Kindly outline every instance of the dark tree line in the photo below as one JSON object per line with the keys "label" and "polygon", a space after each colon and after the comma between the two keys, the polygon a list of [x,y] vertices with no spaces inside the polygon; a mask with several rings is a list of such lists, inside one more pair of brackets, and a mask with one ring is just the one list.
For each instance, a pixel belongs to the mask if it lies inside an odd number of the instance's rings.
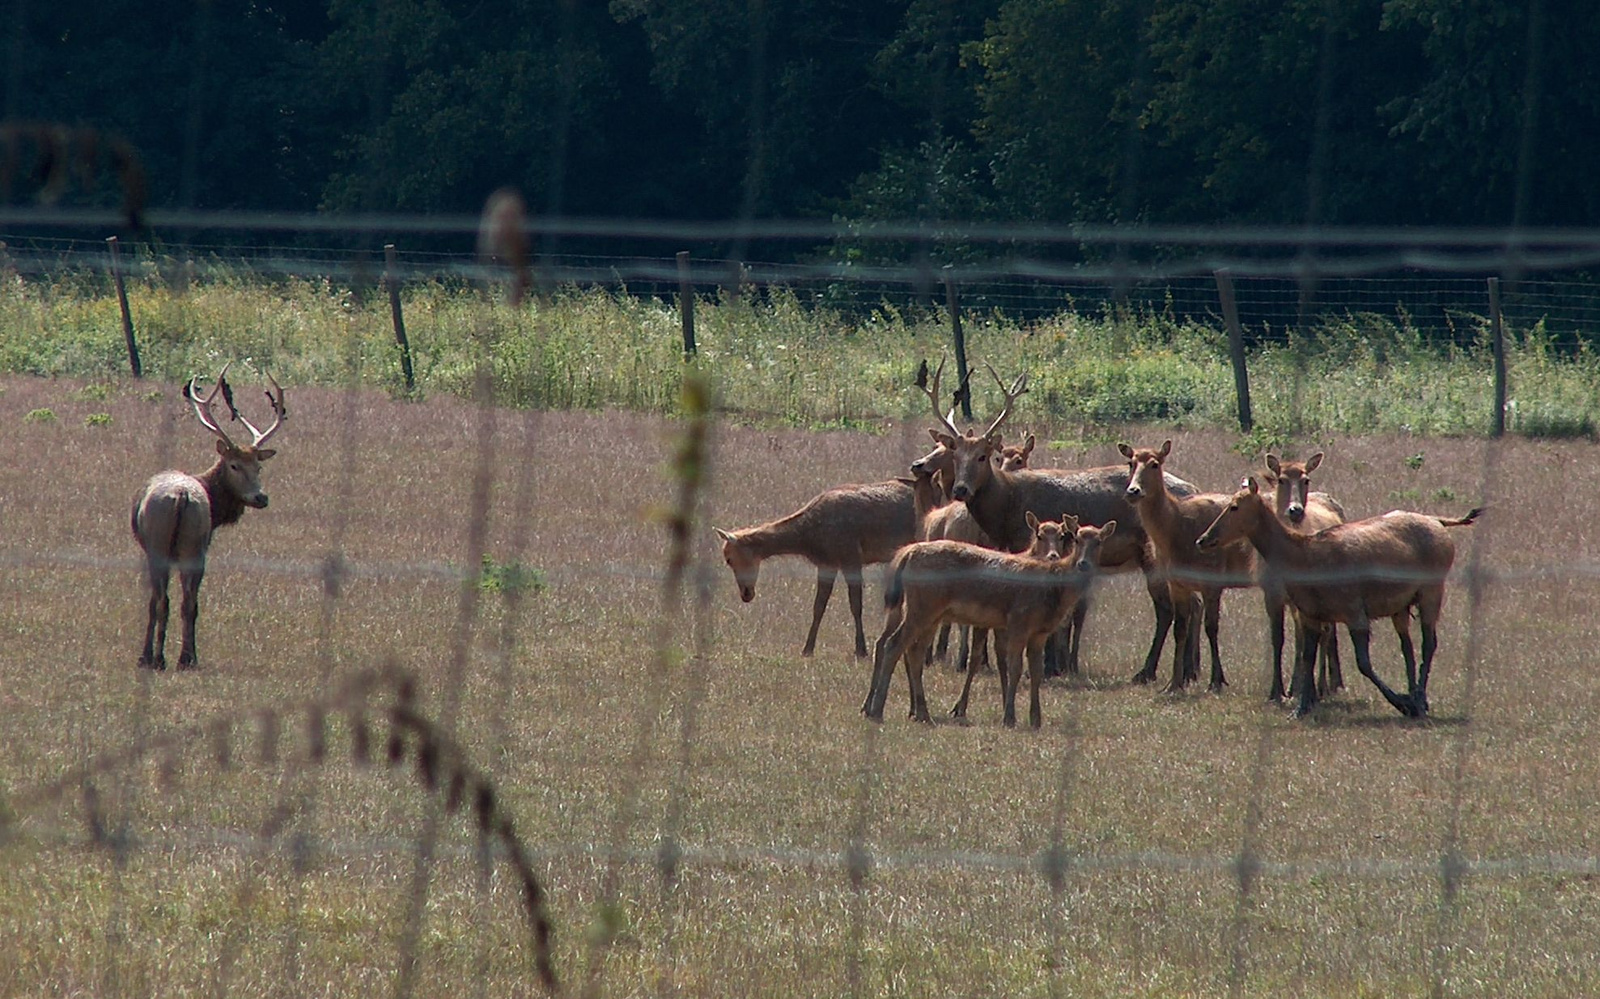
{"label": "dark tree line", "polygon": [[[127,137],[144,156],[153,207],[476,212],[491,189],[515,184],[538,212],[660,218],[944,218],[1055,223],[1113,221],[1461,225],[1597,225],[1600,189],[1589,177],[1600,150],[1600,5],[1574,0],[618,0],[93,0],[7,0],[0,15],[5,117],[92,126]],[[70,198],[111,200],[106,189]]]}

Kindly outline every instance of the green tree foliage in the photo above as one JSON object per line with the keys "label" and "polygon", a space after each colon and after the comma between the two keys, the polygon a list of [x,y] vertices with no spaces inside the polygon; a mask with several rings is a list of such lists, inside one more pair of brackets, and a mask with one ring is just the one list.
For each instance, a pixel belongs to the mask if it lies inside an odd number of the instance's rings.
{"label": "green tree foliage", "polygon": [[[1370,224],[1597,224],[1600,193],[1587,174],[1600,144],[1600,7],[1563,0],[742,0],[380,0],[148,0],[10,0],[0,8],[5,116],[91,126],[126,137],[143,152],[153,207],[476,211],[495,187],[517,185],[537,212],[702,218],[813,216],[932,219]],[[68,197],[109,204],[116,194],[106,182]],[[34,193],[17,172],[9,197]]]}

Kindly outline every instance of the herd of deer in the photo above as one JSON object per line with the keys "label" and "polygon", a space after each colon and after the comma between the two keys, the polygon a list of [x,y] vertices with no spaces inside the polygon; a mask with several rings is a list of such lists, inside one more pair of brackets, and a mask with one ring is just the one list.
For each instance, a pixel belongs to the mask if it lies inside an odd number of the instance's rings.
{"label": "herd of deer", "polygon": [[[931,721],[921,678],[937,630],[954,623],[974,629],[964,689],[951,714],[963,719],[986,628],[995,635],[1004,723],[1012,726],[1024,658],[1031,674],[1030,724],[1041,726],[1039,691],[1048,658],[1070,675],[1079,671],[1079,644],[1093,581],[1098,571],[1143,571],[1155,615],[1155,631],[1135,683],[1153,682],[1169,632],[1174,636],[1170,692],[1199,679],[1201,626],[1209,643],[1211,691],[1227,685],[1218,645],[1221,596],[1225,589],[1255,586],[1263,591],[1273,648],[1270,699],[1295,698],[1294,716],[1303,718],[1323,695],[1343,685],[1334,626],[1346,626],[1360,671],[1397,711],[1412,718],[1428,714],[1427,683],[1437,644],[1437,627],[1455,548],[1449,529],[1473,523],[1481,507],[1456,520],[1403,511],[1351,522],[1336,499],[1309,489],[1321,452],[1300,463],[1266,455],[1266,470],[1246,477],[1236,493],[1207,493],[1164,470],[1171,440],[1154,449],[1118,445],[1127,464],[1070,470],[1028,468],[1033,438],[1020,448],[1005,446],[1000,430],[1027,389],[1025,374],[1008,387],[990,370],[1006,400],[999,415],[983,433],[960,432],[940,409],[941,364],[930,380],[918,377],[940,426],[929,430],[936,447],[910,465],[911,477],[826,490],[791,515],[744,530],[716,532],[745,603],[753,600],[761,561],[779,555],[801,555],[818,568],[812,619],[802,655],[810,655],[838,574],[844,574],[854,620],[856,655],[868,655],[862,619],[862,567],[888,561],[885,626],[875,646],[864,715],[880,721],[895,667],[904,659],[913,719]],[[1408,676],[1404,695],[1384,684],[1368,656],[1371,622],[1386,617],[1395,625]],[[1283,682],[1284,610],[1296,623],[1296,653],[1290,689]],[[1410,636],[1413,608],[1423,633],[1420,665]]]}
{"label": "herd of deer", "polygon": [[[1035,441],[1006,448],[1000,432],[1028,382],[1022,375],[1008,388],[995,374],[1005,402],[984,433],[960,432],[939,406],[943,361],[930,378],[918,378],[940,424],[929,431],[936,447],[910,465],[911,477],[827,490],[789,516],[740,531],[716,531],[744,602],[754,599],[760,563],[777,555],[801,555],[818,568],[812,618],[802,654],[813,654],[822,617],[841,572],[848,588],[858,657],[868,655],[863,624],[862,567],[887,561],[886,622],[873,652],[873,671],[862,713],[880,721],[895,667],[904,660],[913,718],[931,721],[921,678],[938,631],[953,624],[973,629],[961,655],[968,676],[952,715],[963,719],[990,633],[994,638],[1005,725],[1014,725],[1023,661],[1030,667],[1030,724],[1041,726],[1040,688],[1047,657],[1068,675],[1078,673],[1080,641],[1094,578],[1100,571],[1143,571],[1155,615],[1155,631],[1135,682],[1153,682],[1168,634],[1175,636],[1169,692],[1198,679],[1203,625],[1210,653],[1210,690],[1227,685],[1217,644],[1222,591],[1257,585],[1264,595],[1273,647],[1270,699],[1296,698],[1295,716],[1307,714],[1321,695],[1343,686],[1334,627],[1346,626],[1359,668],[1395,709],[1412,718],[1428,714],[1426,690],[1454,545],[1448,529],[1473,523],[1481,508],[1455,520],[1401,511],[1351,523],[1336,499],[1309,489],[1321,452],[1302,463],[1266,456],[1266,474],[1248,476],[1234,494],[1208,493],[1164,470],[1172,441],[1154,449],[1118,445],[1128,463],[1081,470],[1046,470],[1027,467]],[[265,445],[287,417],[282,388],[267,374],[273,423],[260,431],[235,409],[225,367],[204,398],[191,379],[184,392],[202,426],[216,436],[217,459],[198,476],[170,470],[153,476],[132,509],[131,530],[145,554],[149,604],[141,667],[163,670],[170,572],[179,571],[183,635],[178,667],[194,667],[198,593],[213,532],[269,502],[260,485],[261,464],[276,453]],[[1371,621],[1386,617],[1394,622],[1407,672],[1407,690],[1400,694],[1378,678],[1368,657]],[[232,441],[211,410],[219,394],[253,438],[247,446]],[[1292,610],[1297,630],[1292,687],[1283,687],[1284,610]],[[1422,627],[1421,661],[1417,661],[1409,631],[1413,607]]]}

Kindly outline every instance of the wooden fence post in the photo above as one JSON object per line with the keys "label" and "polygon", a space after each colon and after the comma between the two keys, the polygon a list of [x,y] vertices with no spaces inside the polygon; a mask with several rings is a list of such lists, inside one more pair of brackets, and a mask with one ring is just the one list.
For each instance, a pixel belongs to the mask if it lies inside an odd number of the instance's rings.
{"label": "wooden fence post", "polygon": [[1241,429],[1247,433],[1254,429],[1243,340],[1230,272],[1226,268],[1214,271],[1225,323],[1227,327],[1238,402],[1238,412]]}
{"label": "wooden fence post", "polygon": [[966,356],[966,348],[955,281],[950,265],[945,265],[943,272],[943,279],[946,295],[946,302],[951,321],[954,346],[960,380],[957,395],[959,399],[963,419],[969,421],[973,420],[970,398],[969,371]]}
{"label": "wooden fence post", "polygon": [[384,245],[385,265],[385,283],[391,308],[392,322],[396,340],[400,348],[402,372],[407,391],[412,392],[415,388],[413,363],[407,335],[405,330],[400,295],[400,284],[397,269],[397,251],[394,243]]}
{"label": "wooden fence post", "polygon": [[120,264],[119,239],[115,235],[106,239],[109,249],[113,281],[119,304],[121,320],[131,372],[136,379],[142,377],[142,366],[134,332],[123,275]]}
{"label": "wooden fence post", "polygon": [[694,294],[689,251],[679,251],[676,255],[679,283],[683,349],[686,362],[697,355],[694,326]]}
{"label": "wooden fence post", "polygon": [[1487,280],[1489,301],[1493,360],[1494,402],[1492,435],[1497,438],[1503,436],[1506,428],[1507,378],[1503,323],[1499,292],[1499,278],[1490,276]]}

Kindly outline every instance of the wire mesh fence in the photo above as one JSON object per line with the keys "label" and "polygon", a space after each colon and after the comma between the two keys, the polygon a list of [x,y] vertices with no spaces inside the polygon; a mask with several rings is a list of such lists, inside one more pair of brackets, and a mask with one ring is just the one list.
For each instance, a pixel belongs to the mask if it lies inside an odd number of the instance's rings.
{"label": "wire mesh fence", "polygon": [[[1543,770],[1550,746],[1590,743],[1582,718],[1593,694],[1572,678],[1551,682],[1572,709],[1543,722],[1514,689],[1583,646],[1579,629],[1545,653],[1519,646],[1586,613],[1597,591],[1581,542],[1586,506],[1564,508],[1544,546],[1526,552],[1494,517],[1476,526],[1450,584],[1451,671],[1436,721],[1408,728],[1377,720],[1382,704],[1333,700],[1323,723],[1297,728],[1275,710],[1234,708],[1221,724],[1190,707],[1084,684],[1051,688],[1043,736],[999,732],[991,717],[970,729],[866,724],[854,712],[866,675],[848,661],[772,688],[729,674],[803,670],[779,624],[733,620],[706,528],[724,514],[760,520],[821,485],[896,473],[914,453],[921,427],[815,461],[805,437],[717,424],[691,382],[685,422],[618,446],[607,424],[495,408],[483,383],[471,402],[385,441],[399,404],[375,405],[357,377],[296,412],[311,511],[281,527],[253,513],[238,532],[271,529],[283,552],[243,551],[222,559],[209,587],[278,590],[269,656],[293,660],[286,692],[260,674],[133,675],[130,656],[100,633],[76,648],[100,715],[70,712],[76,736],[38,735],[59,723],[60,697],[10,694],[6,711],[49,752],[14,751],[4,801],[0,863],[28,893],[6,902],[12,927],[63,919],[80,887],[90,919],[65,918],[92,954],[27,932],[6,989],[130,993],[168,986],[220,994],[320,989],[342,936],[360,941],[347,984],[396,992],[556,990],[589,994],[926,990],[951,969],[926,955],[929,940],[992,963],[973,935],[1028,953],[1019,966],[963,971],[955,980],[981,990],[1071,994],[1084,987],[1238,995],[1336,990],[1358,981],[1440,995],[1526,990],[1593,981],[1587,884],[1600,862],[1579,816],[1551,800],[1586,785],[1591,768]],[[1386,315],[1458,343],[1478,336],[1483,277],[1274,277],[1238,278],[1241,318],[1262,341],[1285,335],[1308,315]],[[12,487],[0,563],[17,595],[78,585],[99,599],[130,588],[136,563],[100,530],[81,546],[60,540],[71,518]],[[1204,321],[1215,317],[1215,281],[1172,274],[1158,282],[1026,277],[963,286],[963,306],[1037,315],[1130,308]],[[1462,440],[1426,501],[1512,503],[1550,464],[1538,444]],[[1027,794],[1000,795],[984,817],[911,815],[897,781],[928,794],[946,778],[918,771],[929,761],[1006,771],[1009,758],[1027,760]],[[570,258],[551,272],[644,294],[672,294],[675,259]],[[9,263],[26,281],[106,268],[103,244],[6,239]],[[1526,316],[1585,330],[1593,303],[1581,279],[1522,280],[1512,299]],[[350,254],[266,246],[238,275],[353,278]],[[1398,447],[1443,448],[1410,439],[1354,443],[1343,486],[1377,514],[1404,473],[1359,471]],[[363,587],[426,621],[396,627],[413,680],[368,671],[379,661]],[[190,451],[181,400],[156,417],[127,398],[116,413],[167,465]],[[20,595],[14,616],[28,634],[5,668],[18,685],[46,643],[36,633],[71,627],[75,608]],[[821,302],[871,309],[885,288],[822,269],[781,272]],[[1160,728],[1170,774],[1118,773],[1114,746],[1127,722]],[[1111,580],[1098,639],[1143,647],[1140,594]],[[473,257],[399,253],[408,280],[474,281],[484,274]],[[48,428],[32,427],[17,448],[21,476],[69,475]],[[1386,789],[1338,743],[1347,737],[1369,750],[1426,757]],[[774,711],[831,716],[814,731],[791,725],[778,745],[728,719]],[[603,440],[627,478],[568,475],[574,441]],[[1532,935],[1543,957],[1520,959],[1497,936],[1542,906],[1568,907]],[[199,972],[151,959],[155,928],[211,955]],[[374,916],[327,888],[342,878],[370,878],[388,892]],[[1116,781],[1189,801],[1118,811],[1102,786]],[[1218,438],[1194,462],[1214,482],[1235,481],[1240,464]],[[811,570],[774,563],[763,578],[801,608]],[[451,485],[389,506],[366,493],[424,488],[394,466],[414,466]],[[742,935],[818,933],[761,964]],[[1325,783],[1287,756],[1327,756],[1368,783]],[[1322,933],[1359,971],[1347,976],[1310,955]],[[204,897],[208,869],[224,900],[164,911],[165,897]],[[505,581],[495,566],[540,565],[538,588]],[[0,394],[9,426],[21,426],[28,387]],[[141,280],[165,280],[169,260],[140,248]],[[1203,829],[1191,837],[1136,830],[1142,818]],[[774,772],[738,760],[786,751],[799,758]],[[420,556],[374,541],[397,522]],[[1370,947],[1370,925],[1401,929],[1396,949]],[[1515,801],[1520,836],[1486,832]],[[1373,833],[1317,838],[1326,823],[1366,824]],[[1534,756],[1502,762],[1502,741],[1535,743]],[[591,681],[547,687],[549,671],[593,672]],[[593,732],[567,730],[546,712],[580,715]],[[894,273],[902,293],[926,273],[911,265]],[[818,793],[836,799],[816,816],[800,803]],[[599,550],[574,555],[573,534]]]}

